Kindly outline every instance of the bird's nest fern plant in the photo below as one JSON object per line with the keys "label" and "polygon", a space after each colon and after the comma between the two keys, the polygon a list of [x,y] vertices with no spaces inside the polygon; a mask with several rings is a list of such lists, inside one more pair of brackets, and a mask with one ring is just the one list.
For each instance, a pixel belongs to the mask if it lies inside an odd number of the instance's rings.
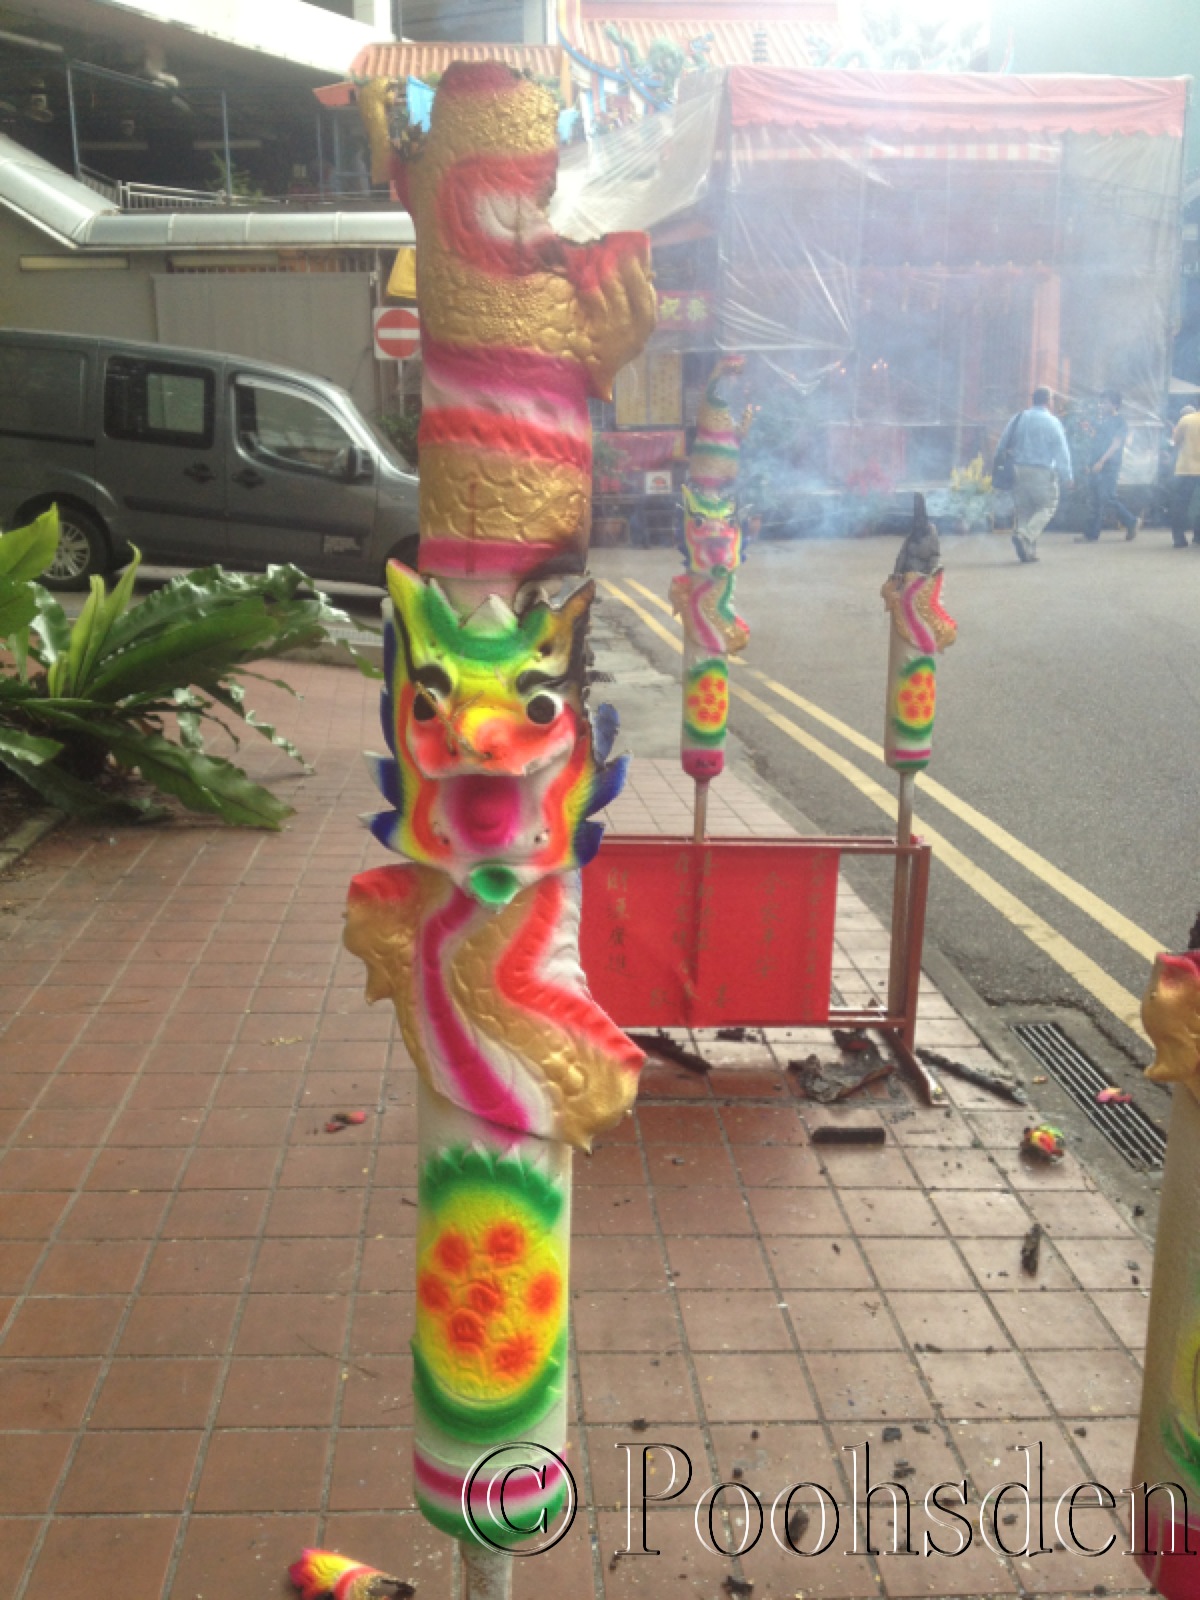
{"label": "bird's nest fern plant", "polygon": [[214,724],[237,744],[236,724],[249,727],[302,765],[304,760],[292,742],[256,715],[246,702],[246,678],[290,688],[285,682],[244,672],[245,664],[329,641],[329,625],[347,622],[293,565],[273,567],[263,574],[235,574],[213,567],[181,574],[142,599],[133,598],[139,555],[110,590],[98,576],[78,617],[70,619],[57,599],[36,581],[52,559],[59,539],[58,513],[53,507],[31,524],[0,536],[0,768],[48,805],[75,816],[144,819],[164,814],[162,805],[144,792],[146,787],[233,824],[277,830],[293,809],[234,763],[205,749],[204,730]]}

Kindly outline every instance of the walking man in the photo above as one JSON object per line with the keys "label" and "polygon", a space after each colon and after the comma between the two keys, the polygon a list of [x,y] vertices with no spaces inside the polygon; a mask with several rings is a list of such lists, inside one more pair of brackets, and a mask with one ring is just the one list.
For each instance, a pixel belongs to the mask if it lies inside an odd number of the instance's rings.
{"label": "walking man", "polygon": [[1012,541],[1020,562],[1035,562],[1039,559],[1037,546],[1041,533],[1053,516],[1058,504],[1060,479],[1070,488],[1073,481],[1068,445],[1062,425],[1049,409],[1050,390],[1042,385],[1033,392],[1031,409],[1020,412],[1010,419],[997,446],[997,462],[1010,452],[1014,466],[1014,530]]}
{"label": "walking man", "polygon": [[1177,449],[1172,488],[1171,525],[1173,546],[1184,549],[1187,545],[1187,528],[1190,521],[1193,531],[1193,545],[1200,545],[1200,512],[1193,513],[1192,508],[1196,494],[1200,489],[1200,411],[1186,407],[1173,433],[1173,442]]}
{"label": "walking man", "polygon": [[1142,523],[1120,500],[1117,493],[1123,454],[1129,436],[1129,424],[1121,412],[1122,398],[1119,392],[1110,390],[1103,395],[1104,414],[1097,430],[1095,445],[1095,456],[1089,472],[1093,475],[1091,505],[1083,537],[1086,542],[1098,542],[1106,513],[1111,507],[1124,527],[1127,541],[1135,539]]}

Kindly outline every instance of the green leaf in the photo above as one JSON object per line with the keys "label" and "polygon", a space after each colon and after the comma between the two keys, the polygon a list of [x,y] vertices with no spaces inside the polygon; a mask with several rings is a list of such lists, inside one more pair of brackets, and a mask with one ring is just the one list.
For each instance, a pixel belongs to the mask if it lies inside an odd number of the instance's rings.
{"label": "green leaf", "polygon": [[245,691],[239,683],[233,681],[210,688],[214,699],[242,718],[248,725],[306,769],[308,764],[297,746],[272,725],[261,720],[253,710],[245,706]]}
{"label": "green leaf", "polygon": [[30,653],[28,626],[26,625],[15,632],[8,640],[8,646],[13,656],[17,672],[21,681],[28,681],[29,676],[28,665]]}
{"label": "green leaf", "polygon": [[228,738],[236,749],[240,749],[241,741],[235,729],[228,724],[224,718],[216,715],[210,707],[200,714],[204,720],[210,722]]}
{"label": "green leaf", "polygon": [[218,566],[174,575],[166,584],[145,597],[119,620],[110,634],[109,647],[114,654],[175,627],[180,621],[204,616],[234,591],[218,581],[226,576]]}
{"label": "green leaf", "polygon": [[70,620],[58,599],[40,584],[30,584],[34,597],[34,616],[32,620],[35,642],[30,652],[39,665],[48,669],[70,648]]}
{"label": "green leaf", "polygon": [[61,769],[53,762],[39,764],[11,754],[0,744],[0,763],[48,803],[64,813],[85,819],[121,817],[143,820],[157,813],[150,803],[140,799],[106,794],[84,781]]}
{"label": "green leaf", "polygon": [[256,673],[241,670],[235,676],[241,681],[254,681],[277,687],[297,699],[303,698],[300,692],[286,680],[277,678],[268,678]]}
{"label": "green leaf", "polygon": [[42,574],[53,560],[59,541],[59,522],[57,508],[52,506],[32,523],[0,536],[0,583],[13,585],[31,582]]}
{"label": "green leaf", "polygon": [[125,605],[133,583],[130,571],[107,599],[91,596],[74,628],[64,661],[60,639],[48,686],[51,694],[87,694],[112,703],[134,693],[165,692],[191,682],[207,690],[241,664],[328,640],[327,628],[350,620],[319,596],[299,599],[296,592],[310,581],[297,567],[271,568],[266,574],[232,574],[215,567],[180,575],[136,605]]}
{"label": "green leaf", "polygon": [[179,684],[198,684],[207,691],[247,654],[261,655],[273,643],[274,623],[257,600],[249,599],[222,611],[193,617],[181,616],[171,630],[158,632],[108,658],[94,669],[88,691],[99,700],[113,702],[136,690],[168,691]]}
{"label": "green leaf", "polygon": [[209,704],[188,689],[176,689],[174,693],[175,711],[181,742],[185,748],[202,752],[205,747],[200,723]]}
{"label": "green leaf", "polygon": [[294,809],[251,780],[239,767],[224,759],[187,750],[158,735],[148,735],[128,731],[106,742],[120,765],[140,770],[145,780],[182,801],[190,809],[213,813],[230,823],[277,830]]}
{"label": "green leaf", "polygon": [[309,600],[296,599],[298,591],[312,582],[299,568],[290,565],[270,568],[265,574],[230,573],[217,566],[179,575],[127,612],[111,633],[109,649],[117,652],[177,624],[180,619],[203,618],[252,599],[269,614],[272,630],[278,639],[301,634],[317,643],[329,625],[349,625],[349,619],[319,595]]}
{"label": "green leaf", "polygon": [[77,693],[80,674],[96,622],[97,612],[105,592],[103,581],[99,576],[93,576],[90,581],[90,593],[80,613],[74,621],[66,654],[59,657],[47,675],[48,689],[51,696],[72,696]]}
{"label": "green leaf", "polygon": [[61,656],[48,674],[50,694],[90,695],[94,693],[91,680],[104,654],[109,637],[115,625],[128,606],[141,556],[135,547],[132,560],[110,594],[99,576],[92,576],[89,597],[71,632],[65,663]]}
{"label": "green leaf", "polygon": [[[4,714],[10,717],[15,714],[30,722],[43,722],[64,726],[90,734],[93,730],[89,719],[97,717],[124,716],[124,709],[100,705],[88,699],[65,697],[47,697],[39,694],[35,685],[23,685],[24,695],[13,704],[4,706]],[[14,698],[6,695],[0,684],[0,698],[7,700]],[[164,705],[164,709],[171,709],[170,705]],[[145,713],[139,709],[138,715]]]}
{"label": "green leaf", "polygon": [[27,630],[36,613],[36,605],[31,584],[10,586],[0,578],[0,642],[14,639]]}
{"label": "green leaf", "polygon": [[[100,608],[98,634],[87,663],[89,671],[104,651],[109,637],[117,621],[129,609],[137,573],[141,563],[141,552],[133,546],[133,558]],[[86,680],[81,688],[86,689]]]}
{"label": "green leaf", "polygon": [[[229,823],[275,829],[294,811],[228,760],[189,750],[159,734],[138,731],[117,720],[98,714],[92,720],[74,719],[79,732],[102,743],[122,768],[139,771],[147,782],[182,801],[189,809],[216,814]],[[59,726],[68,720],[60,716]]]}
{"label": "green leaf", "polygon": [[63,746],[60,742],[36,736],[10,727],[0,726],[0,750],[31,764],[40,765],[61,753]]}
{"label": "green leaf", "polygon": [[33,632],[41,642],[34,654],[41,664],[47,668],[69,649],[72,623],[61,604],[54,595],[35,583],[33,590],[36,612],[32,622]]}
{"label": "green leaf", "polygon": [[193,711],[181,711],[176,715],[181,744],[187,749],[202,752],[205,748],[203,736],[200,726],[200,714]]}
{"label": "green leaf", "polygon": [[59,537],[57,509],[52,508],[30,524],[0,536],[0,640],[21,640],[15,647],[20,652],[26,648],[23,637],[36,613],[35,579],[53,559]]}
{"label": "green leaf", "polygon": [[156,593],[127,610],[107,635],[103,657],[89,677],[87,691],[112,702],[132,692],[192,682],[206,689],[245,661],[272,657],[299,646],[317,644],[327,638],[326,626],[347,620],[321,598],[296,599],[296,589],[309,581],[297,568],[284,566],[262,574],[229,574],[216,567],[178,576]]}
{"label": "green leaf", "polygon": [[12,675],[4,676],[0,674],[0,701],[5,701],[23,704],[37,700],[39,691],[37,686]]}

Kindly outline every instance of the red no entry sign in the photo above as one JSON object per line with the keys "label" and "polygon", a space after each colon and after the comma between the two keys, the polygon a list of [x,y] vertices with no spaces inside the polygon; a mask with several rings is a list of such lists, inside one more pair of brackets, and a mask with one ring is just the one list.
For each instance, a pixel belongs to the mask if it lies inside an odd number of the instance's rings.
{"label": "red no entry sign", "polygon": [[374,329],[375,351],[377,359],[403,360],[417,353],[419,346],[419,319],[417,309],[410,307],[387,307],[374,309]]}

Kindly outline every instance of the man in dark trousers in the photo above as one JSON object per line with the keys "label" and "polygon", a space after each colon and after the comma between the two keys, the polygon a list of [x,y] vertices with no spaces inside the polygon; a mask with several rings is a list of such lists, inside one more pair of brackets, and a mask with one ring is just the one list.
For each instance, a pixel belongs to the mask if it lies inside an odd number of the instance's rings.
{"label": "man in dark trousers", "polygon": [[1102,396],[1103,413],[1094,442],[1094,458],[1090,468],[1093,490],[1088,520],[1083,537],[1085,542],[1098,542],[1105,517],[1109,509],[1113,509],[1124,528],[1127,541],[1136,538],[1142,523],[1118,498],[1118,485],[1123,456],[1129,433],[1129,425],[1122,412],[1122,398],[1119,392],[1111,389]]}
{"label": "man in dark trousers", "polygon": [[1193,509],[1200,487],[1200,411],[1186,406],[1173,433],[1173,443],[1177,450],[1172,487],[1171,526],[1173,545],[1177,548],[1187,548],[1187,530],[1190,522],[1193,532],[1193,546],[1200,546],[1200,512]]}
{"label": "man in dark trousers", "polygon": [[1037,540],[1057,509],[1060,479],[1071,488],[1073,481],[1068,444],[1062,425],[1049,409],[1050,389],[1040,385],[1033,393],[1031,408],[1015,415],[1008,423],[997,446],[997,461],[1011,450],[1014,467],[1014,531],[1012,541],[1020,562],[1037,562]]}

